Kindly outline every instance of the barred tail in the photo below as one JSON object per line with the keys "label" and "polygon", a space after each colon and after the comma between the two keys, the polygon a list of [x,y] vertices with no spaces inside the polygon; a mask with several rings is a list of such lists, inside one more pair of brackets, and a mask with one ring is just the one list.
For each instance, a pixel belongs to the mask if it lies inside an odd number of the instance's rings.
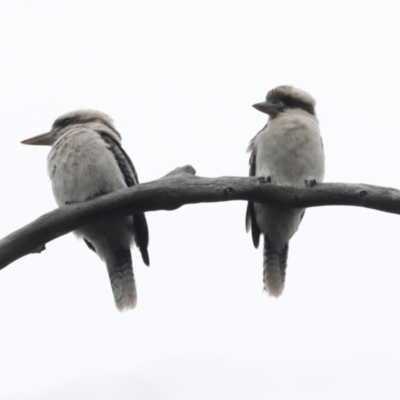
{"label": "barred tail", "polygon": [[132,265],[130,249],[120,249],[116,251],[110,251],[105,257],[107,267],[114,297],[115,303],[119,311],[123,311],[134,308],[137,302],[137,297],[136,288]]}
{"label": "barred tail", "polygon": [[263,274],[264,288],[271,296],[278,297],[282,294],[284,287],[286,272],[287,261],[288,251],[288,244],[285,245],[283,251],[279,252],[273,248],[268,241],[267,237],[264,235],[264,261],[263,265],[264,269]]}

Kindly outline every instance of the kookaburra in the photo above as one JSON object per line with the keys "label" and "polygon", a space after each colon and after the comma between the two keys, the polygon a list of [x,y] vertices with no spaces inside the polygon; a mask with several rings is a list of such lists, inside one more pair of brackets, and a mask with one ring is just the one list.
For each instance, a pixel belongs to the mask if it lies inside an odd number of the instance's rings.
{"label": "kookaburra", "polygon": [[[318,182],[322,182],[324,175],[324,151],[317,118],[315,112],[315,100],[306,92],[300,89],[289,86],[280,86],[268,92],[265,102],[253,105],[256,109],[269,115],[268,121],[264,128],[252,139],[248,148],[251,152],[250,163],[250,176],[257,176],[266,183],[271,183],[276,185],[300,188],[314,185]],[[260,235],[264,235],[264,270],[263,274],[264,288],[270,295],[277,297],[282,293],[284,286],[288,253],[288,242],[297,230],[304,215],[306,209],[280,207],[280,206],[249,202],[246,215],[246,228],[248,232],[251,227],[254,246],[258,248]]]}
{"label": "kookaburra", "polygon": [[[25,140],[21,143],[33,145],[48,145],[53,147],[48,156],[48,172],[51,180],[53,192],[58,206],[87,201],[105,194],[138,184],[138,177],[131,160],[121,146],[121,136],[115,128],[113,121],[107,114],[93,110],[77,110],[61,116],[54,121],[50,132]],[[95,252],[106,263],[116,305],[120,311],[136,307],[137,296],[130,249],[131,244],[135,242],[139,249],[145,264],[149,265],[148,245],[149,239],[147,224],[144,213],[138,213],[130,216],[105,217],[92,224],[83,227],[75,231],[76,236],[83,238],[88,247]]]}

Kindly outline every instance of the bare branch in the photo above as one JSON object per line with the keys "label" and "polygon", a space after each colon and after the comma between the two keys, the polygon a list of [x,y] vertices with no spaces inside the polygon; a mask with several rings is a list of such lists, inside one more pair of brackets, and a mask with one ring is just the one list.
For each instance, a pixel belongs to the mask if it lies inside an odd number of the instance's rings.
{"label": "bare branch", "polygon": [[307,207],[341,205],[363,207],[396,214],[400,214],[400,191],[395,189],[361,184],[327,183],[319,184],[312,188],[297,189],[277,186],[263,182],[256,177],[233,177],[203,178],[195,176],[195,169],[189,165],[174,170],[161,179],[114,192],[84,203],[78,203],[62,207],[48,213],[4,238],[0,242],[0,269],[28,254],[42,250],[47,242],[94,221],[105,215],[130,215],[134,213],[161,210],[174,210],[186,204],[240,200],[268,203],[286,207]]}

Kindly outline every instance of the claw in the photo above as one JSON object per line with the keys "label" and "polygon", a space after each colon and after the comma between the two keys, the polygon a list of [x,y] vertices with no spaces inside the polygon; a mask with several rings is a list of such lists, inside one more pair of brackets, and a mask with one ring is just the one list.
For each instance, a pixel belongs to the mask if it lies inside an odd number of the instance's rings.
{"label": "claw", "polygon": [[267,177],[260,177],[259,180],[261,183],[271,183],[271,177],[269,176]]}
{"label": "claw", "polygon": [[312,188],[313,187],[317,184],[317,181],[315,179],[307,180],[306,178],[305,183],[305,185],[308,187]]}

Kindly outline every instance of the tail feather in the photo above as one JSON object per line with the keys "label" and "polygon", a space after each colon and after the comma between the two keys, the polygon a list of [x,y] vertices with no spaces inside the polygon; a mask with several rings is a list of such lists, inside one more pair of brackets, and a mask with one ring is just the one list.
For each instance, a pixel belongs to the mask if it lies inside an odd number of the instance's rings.
{"label": "tail feather", "polygon": [[285,282],[286,272],[287,263],[288,253],[288,244],[286,244],[283,250],[280,254],[279,259],[281,274],[282,279],[283,283]]}
{"label": "tail feather", "polygon": [[263,263],[264,270],[263,272],[264,288],[271,296],[278,297],[282,294],[284,287],[286,272],[288,249],[288,244],[285,245],[283,251],[279,252],[273,248],[270,244],[267,237],[264,235],[264,265]]}
{"label": "tail feather", "polygon": [[131,256],[130,249],[121,249],[117,251],[110,251],[108,255],[105,258],[115,302],[116,305],[119,311],[123,311],[134,308],[137,302],[137,295]]}

